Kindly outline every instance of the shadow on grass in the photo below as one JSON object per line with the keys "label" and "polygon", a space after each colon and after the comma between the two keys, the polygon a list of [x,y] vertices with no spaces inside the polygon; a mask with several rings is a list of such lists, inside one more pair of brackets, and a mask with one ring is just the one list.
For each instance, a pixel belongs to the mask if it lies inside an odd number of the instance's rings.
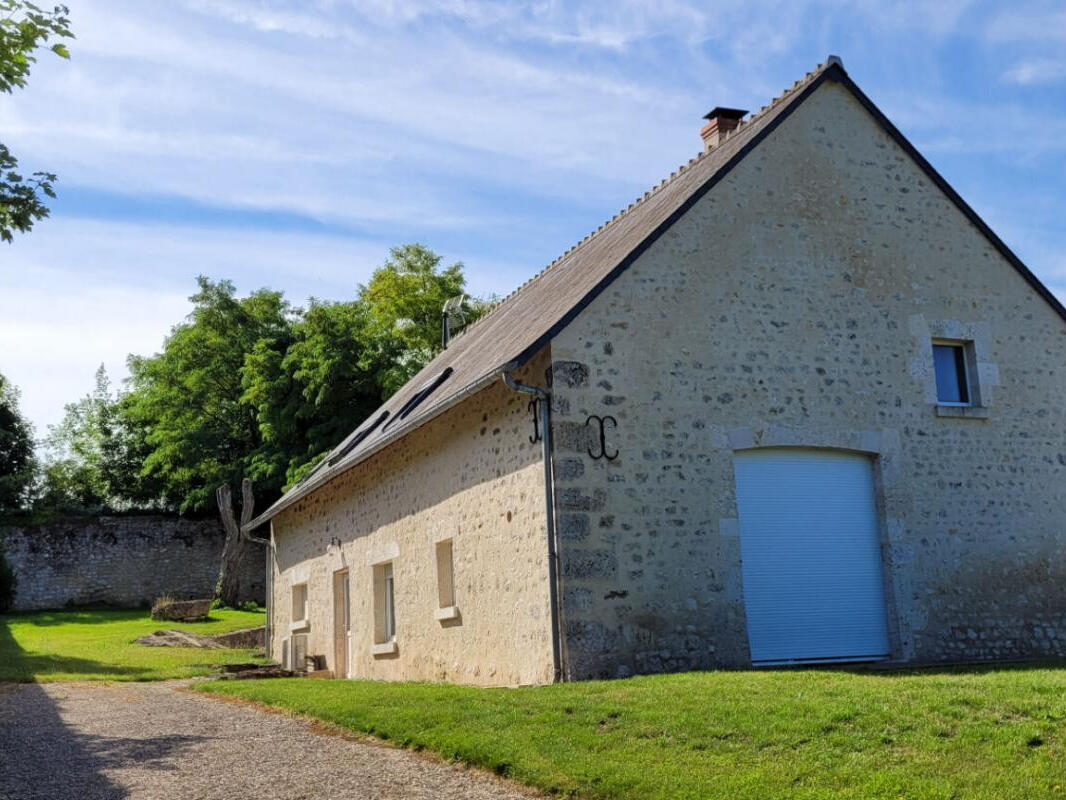
{"label": "shadow on grass", "polygon": [[985,662],[965,664],[938,664],[881,666],[871,665],[864,669],[852,667],[842,670],[853,674],[889,677],[933,675],[941,674],[958,675],[968,674],[979,675],[1000,672],[1017,672],[1066,669],[1066,659],[1038,659],[1023,661]]}
{"label": "shadow on grass", "polygon": [[[143,621],[148,613],[147,609],[119,609],[86,607],[73,610],[37,611],[12,612],[6,615],[0,615],[0,625],[4,619],[41,627],[60,626],[71,624],[85,625],[90,624],[112,624],[118,622]],[[193,625],[222,622],[223,618],[209,614],[203,619],[193,621],[155,620],[162,628],[168,625]]]}
{"label": "shadow on grass", "polygon": [[0,619],[0,625],[4,620],[17,621],[42,627],[72,624],[91,624],[110,623],[139,620],[144,618],[146,611],[135,609],[104,609],[80,608],[76,610],[37,611],[13,612]]}
{"label": "shadow on grass", "polygon": [[23,683],[34,682],[38,676],[63,673],[73,673],[90,676],[136,678],[146,675],[146,670],[140,667],[117,665],[79,657],[29,653],[22,649],[11,633],[8,624],[9,617],[0,616],[0,682],[14,682]]}

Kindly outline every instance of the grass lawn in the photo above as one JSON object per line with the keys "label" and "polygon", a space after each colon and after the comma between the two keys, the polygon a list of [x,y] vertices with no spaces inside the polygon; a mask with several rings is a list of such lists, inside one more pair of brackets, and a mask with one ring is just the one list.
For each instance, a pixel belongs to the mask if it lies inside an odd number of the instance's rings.
{"label": "grass lawn", "polygon": [[725,800],[789,798],[939,798],[1066,798],[1066,669],[1044,667],[888,673],[828,670],[694,673],[516,689],[481,689],[443,685],[295,679],[202,684],[201,691],[258,701],[489,769],[548,791],[594,798],[721,798]]}
{"label": "grass lawn", "polygon": [[181,629],[209,635],[264,624],[264,613],[212,609],[209,620],[201,623],[181,623],[152,621],[148,611],[77,610],[0,615],[0,681],[37,682],[80,680],[152,680],[189,677],[211,673],[219,664],[253,660],[254,651],[230,649],[217,650],[147,647],[135,644],[134,639],[160,629]]}

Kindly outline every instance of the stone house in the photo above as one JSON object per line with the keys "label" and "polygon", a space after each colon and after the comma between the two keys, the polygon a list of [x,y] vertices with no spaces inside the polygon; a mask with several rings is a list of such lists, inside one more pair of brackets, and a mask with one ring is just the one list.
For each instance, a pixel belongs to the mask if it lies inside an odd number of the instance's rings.
{"label": "stone house", "polygon": [[949,662],[1066,656],[1066,310],[830,58],[757,114],[717,107],[703,130],[704,151],[545,269],[459,336],[310,475],[249,525],[271,524],[272,656],[298,665],[315,653],[339,676],[512,685],[673,670],[846,661]]}

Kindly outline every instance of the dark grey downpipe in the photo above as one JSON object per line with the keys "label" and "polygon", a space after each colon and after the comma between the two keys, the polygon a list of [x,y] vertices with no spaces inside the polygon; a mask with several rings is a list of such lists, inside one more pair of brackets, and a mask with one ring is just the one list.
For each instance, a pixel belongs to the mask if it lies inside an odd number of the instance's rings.
{"label": "dark grey downpipe", "polygon": [[244,540],[266,546],[266,577],[265,581],[266,617],[264,636],[264,642],[267,659],[270,660],[271,652],[273,621],[273,596],[272,577],[274,561],[274,551],[271,532],[271,538],[262,538],[251,535],[250,531],[243,527],[239,531]]}
{"label": "dark grey downpipe", "polygon": [[551,396],[548,392],[538,387],[517,382],[508,372],[503,372],[502,377],[505,384],[514,391],[533,396],[539,400],[540,424],[543,452],[549,576],[550,611],[550,621],[552,632],[553,680],[560,683],[563,679],[562,658],[562,632],[560,622],[558,588],[558,558],[557,535],[554,514],[554,493],[551,432],[550,403]]}

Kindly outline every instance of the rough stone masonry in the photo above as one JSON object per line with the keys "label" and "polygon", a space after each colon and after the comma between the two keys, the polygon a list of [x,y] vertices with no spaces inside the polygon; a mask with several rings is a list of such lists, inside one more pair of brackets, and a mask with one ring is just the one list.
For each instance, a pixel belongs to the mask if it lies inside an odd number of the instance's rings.
{"label": "rough stone masonry", "polygon": [[[188,519],[159,515],[74,517],[44,524],[0,528],[0,546],[17,579],[14,610],[39,610],[91,605],[134,608],[148,605],[161,595],[169,594],[177,598],[207,597],[213,594],[219,568],[224,536],[218,519]],[[251,549],[242,568],[242,598],[263,602],[265,595],[265,556],[260,548]]]}

